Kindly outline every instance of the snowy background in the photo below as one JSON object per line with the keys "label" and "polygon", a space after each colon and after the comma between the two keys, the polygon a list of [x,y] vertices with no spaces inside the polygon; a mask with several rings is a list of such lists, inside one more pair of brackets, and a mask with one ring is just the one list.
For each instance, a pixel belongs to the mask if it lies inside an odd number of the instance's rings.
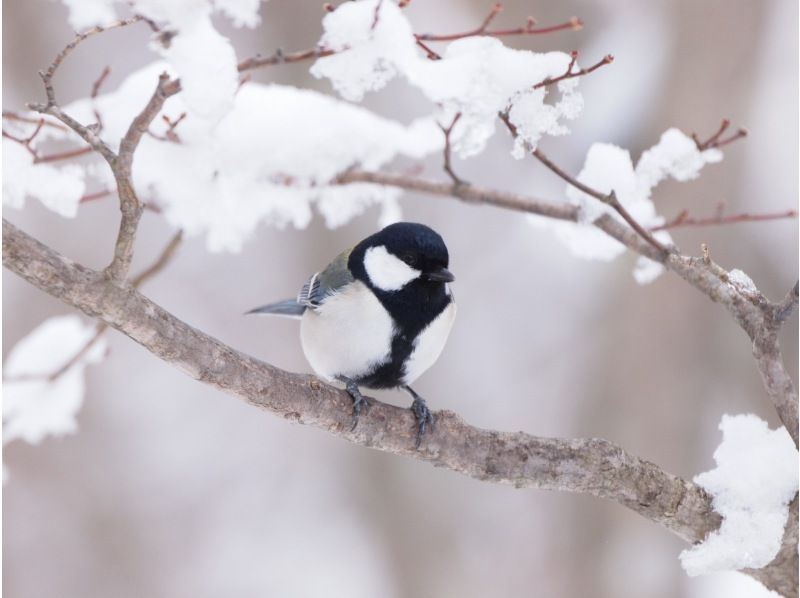
{"label": "snowy background", "polygon": [[[4,590],[11,596],[467,596],[539,594],[549,596],[756,596],[759,590],[741,575],[687,578],[677,557],[686,546],[663,530],[614,504],[587,497],[524,491],[484,484],[416,462],[379,454],[285,422],[189,380],[117,334],[110,334],[107,360],[86,370],[86,402],[77,415],[77,434],[45,439],[37,447],[15,440],[3,449],[10,477],[4,489]],[[434,226],[448,242],[460,314],[447,350],[418,386],[433,408],[454,409],[475,425],[548,436],[603,436],[685,478],[712,468],[721,414],[754,412],[775,427],[778,422],[764,394],[745,336],[723,311],[671,275],[640,287],[630,274],[636,259],[626,254],[611,262],[582,260],[521,214],[463,205],[445,199],[361,189],[356,199],[367,212],[332,230],[351,198],[315,185],[325,172],[302,170],[325,160],[371,159],[376,168],[396,155],[425,158],[425,175],[442,178],[439,151],[425,143],[432,101],[455,102],[435,86],[440,76],[389,43],[398,76],[360,104],[393,123],[343,107],[349,128],[331,129],[320,116],[328,99],[247,85],[235,99],[240,104],[296,105],[296,122],[274,119],[228,123],[216,140],[232,163],[216,164],[213,152],[194,155],[188,165],[161,153],[138,165],[145,175],[161,163],[172,165],[169,178],[136,182],[176,200],[163,215],[144,214],[134,269],[149,264],[180,222],[194,232],[167,271],[146,286],[145,293],[178,316],[228,343],[289,370],[306,371],[295,322],[242,319],[242,310],[293,294],[307,274],[396,214]],[[683,209],[706,216],[724,199],[730,212],[783,210],[795,206],[797,195],[797,5],[788,1],[605,2],[509,3],[494,25],[517,27],[532,11],[543,26],[581,16],[585,30],[503,40],[510,48],[580,53],[583,67],[611,52],[616,62],[579,82],[583,113],[567,123],[571,135],[544,138],[539,146],[568,171],[580,172],[592,142],[613,143],[629,150],[633,163],[671,127],[710,135],[724,116],[751,132],[691,183],[664,182],[650,193],[657,213],[669,219]],[[678,229],[671,234],[684,251],[696,254],[704,241],[722,267],[742,269],[772,299],[781,296],[797,276],[797,223],[782,221],[707,229]],[[17,110],[43,95],[37,74],[72,36],[65,8],[57,2],[9,0],[4,5],[4,110]],[[113,68],[100,102],[136,101],[135,93],[113,93],[135,72],[162,57],[181,70],[180,47],[160,54],[149,48],[150,34],[142,24],[99,36],[81,46],[60,70],[54,83],[62,104],[82,99],[106,64]],[[489,138],[480,113],[466,116],[454,169],[471,182],[565,201],[564,185],[532,159],[511,159],[512,142],[502,130]],[[108,199],[83,205],[71,221],[35,202],[3,212],[12,222],[65,254],[94,268],[106,265],[116,232],[118,207]],[[318,2],[272,0],[261,8],[262,25],[237,29],[225,15],[211,18],[239,57],[312,47],[323,33]],[[247,212],[232,206],[225,219],[207,218],[181,201],[206,193],[208,168],[221,168],[220,198],[233,202],[254,185],[242,147],[285,160],[274,171],[314,187],[314,216],[289,190],[268,184],[259,190],[274,203],[260,218],[308,228],[281,230],[255,222],[256,197]],[[49,316],[68,315],[70,310],[3,271],[3,355]],[[471,30],[485,17],[489,3],[415,1],[404,11],[417,33]],[[337,97],[331,84],[307,62],[253,71],[253,82],[300,86]],[[281,148],[246,133],[260,128],[295,141],[311,130],[333,150],[299,162],[312,148],[293,143]],[[180,99],[210,120],[226,109],[223,85],[218,98],[187,89]],[[361,89],[344,87],[335,61],[313,67],[347,98],[359,98]],[[791,375],[797,380],[797,318],[782,338]],[[207,133],[200,118],[175,129],[189,138]],[[110,110],[104,122],[109,134],[126,124]],[[71,320],[63,323],[75,339],[90,333]],[[504,49],[489,45],[471,49],[488,58]],[[385,392],[381,398],[405,405],[406,397]],[[11,437],[32,439],[22,422]],[[214,36],[217,53],[223,57],[229,47]],[[72,422],[58,421],[52,427],[66,433]],[[210,39],[201,21],[194,34]],[[100,358],[101,345],[86,360]]]}

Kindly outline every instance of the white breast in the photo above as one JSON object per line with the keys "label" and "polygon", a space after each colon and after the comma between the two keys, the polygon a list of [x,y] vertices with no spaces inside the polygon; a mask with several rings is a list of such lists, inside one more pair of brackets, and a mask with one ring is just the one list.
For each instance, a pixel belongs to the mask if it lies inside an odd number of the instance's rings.
{"label": "white breast", "polygon": [[301,340],[304,354],[317,375],[329,381],[335,380],[340,376],[351,378],[359,378],[373,371],[375,367],[389,358],[393,333],[393,320],[373,293],[361,281],[355,281],[338,293],[326,299],[317,310],[306,309],[301,322]]}
{"label": "white breast", "polygon": [[443,349],[453,324],[457,311],[455,302],[451,301],[445,309],[417,336],[412,353],[406,363],[404,380],[404,384],[411,384],[437,360]]}

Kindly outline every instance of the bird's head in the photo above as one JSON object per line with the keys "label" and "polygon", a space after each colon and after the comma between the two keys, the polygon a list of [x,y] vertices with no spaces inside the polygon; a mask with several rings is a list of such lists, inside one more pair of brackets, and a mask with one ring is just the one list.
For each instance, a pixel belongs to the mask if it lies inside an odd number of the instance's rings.
{"label": "bird's head", "polygon": [[448,251],[441,236],[430,228],[422,224],[401,222],[388,226],[360,242],[350,254],[348,265],[354,276],[376,290],[387,292],[399,291],[409,285],[441,288],[445,283],[454,281],[454,277],[447,268],[449,263]]}

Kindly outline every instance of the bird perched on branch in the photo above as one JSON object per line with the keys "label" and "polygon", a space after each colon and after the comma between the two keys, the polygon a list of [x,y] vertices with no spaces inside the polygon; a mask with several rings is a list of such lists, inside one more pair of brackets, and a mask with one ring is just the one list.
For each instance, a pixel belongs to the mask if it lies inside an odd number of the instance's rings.
{"label": "bird perched on branch", "polygon": [[353,430],[362,408],[368,405],[359,388],[404,388],[413,398],[412,410],[417,420],[417,447],[433,418],[424,400],[409,386],[436,361],[442,351],[456,315],[456,306],[448,286],[455,278],[448,269],[449,255],[441,236],[425,225],[401,222],[388,226],[340,254],[323,270],[310,276],[296,298],[259,307],[246,313],[274,315],[301,318],[301,340],[304,353],[316,374],[325,380],[344,384],[353,401]]}

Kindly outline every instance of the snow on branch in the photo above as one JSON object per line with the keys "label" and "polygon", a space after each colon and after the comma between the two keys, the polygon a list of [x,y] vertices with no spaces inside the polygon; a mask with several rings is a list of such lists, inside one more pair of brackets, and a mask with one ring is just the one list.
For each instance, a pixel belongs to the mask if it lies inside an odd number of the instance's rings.
{"label": "snow on branch", "polygon": [[723,434],[722,442],[714,453],[716,468],[695,477],[694,481],[712,495],[714,510],[723,516],[722,526],[701,543],[683,551],[680,556],[682,566],[690,576],[694,576],[720,571],[748,568],[760,569],[772,561],[780,550],[789,511],[788,506],[798,491],[798,452],[785,428],[770,431],[765,421],[751,414],[735,416],[723,416],[719,428]]}

